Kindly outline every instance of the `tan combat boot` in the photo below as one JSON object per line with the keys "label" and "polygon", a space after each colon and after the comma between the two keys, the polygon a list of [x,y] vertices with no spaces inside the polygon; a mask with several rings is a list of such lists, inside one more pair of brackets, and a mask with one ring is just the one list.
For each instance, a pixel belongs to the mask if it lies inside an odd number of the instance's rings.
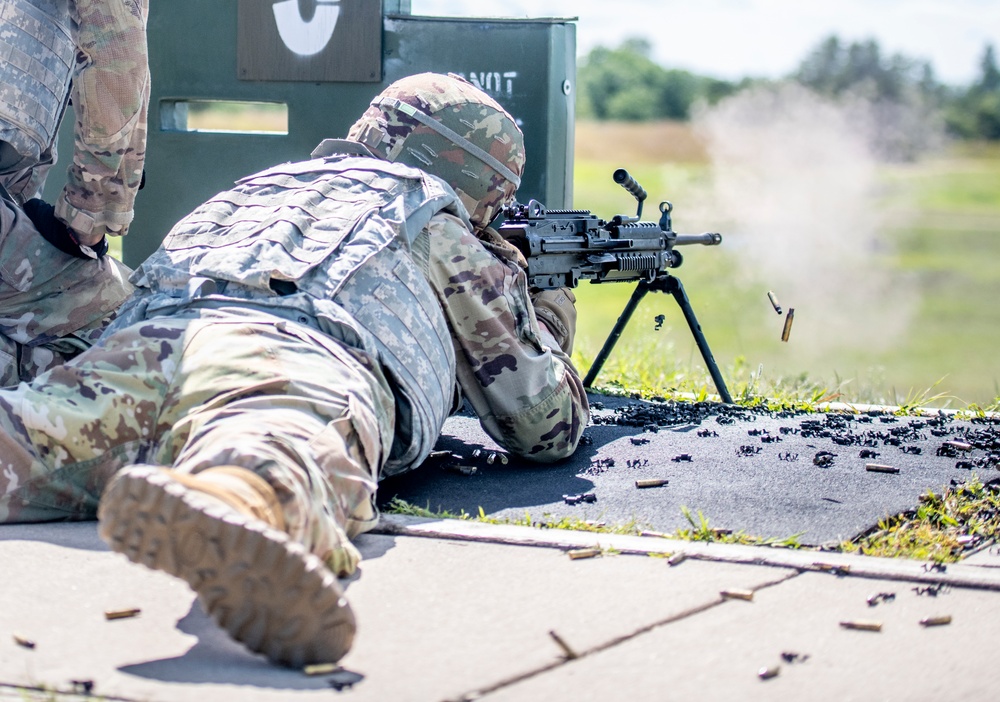
{"label": "tan combat boot", "polygon": [[196,592],[204,608],[233,638],[275,662],[294,667],[338,661],[350,649],[356,629],[355,617],[337,580],[321,560],[284,534],[284,516],[273,489],[260,477],[245,469],[230,466],[208,469],[194,475],[152,466],[133,466],[118,473],[106,489],[99,505],[100,535],[112,549],[141,564],[184,579]]}

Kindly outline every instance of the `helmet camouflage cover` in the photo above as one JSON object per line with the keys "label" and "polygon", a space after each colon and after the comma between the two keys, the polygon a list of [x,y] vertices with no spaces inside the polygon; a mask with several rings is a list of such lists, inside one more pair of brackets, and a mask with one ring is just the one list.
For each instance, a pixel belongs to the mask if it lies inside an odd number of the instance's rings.
{"label": "helmet camouflage cover", "polygon": [[468,211],[476,229],[486,227],[504,205],[513,198],[523,172],[525,159],[522,133],[511,116],[492,98],[459,76],[425,73],[404,78],[392,84],[373,100],[370,107],[352,127],[347,138],[366,146],[381,158],[415,167],[442,178],[454,188]]}

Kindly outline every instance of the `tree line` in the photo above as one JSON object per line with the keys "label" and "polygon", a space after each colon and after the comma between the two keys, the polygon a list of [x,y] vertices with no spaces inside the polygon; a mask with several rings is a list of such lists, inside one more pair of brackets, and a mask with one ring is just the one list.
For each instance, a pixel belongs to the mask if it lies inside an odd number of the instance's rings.
{"label": "tree line", "polygon": [[[968,86],[948,86],[937,80],[930,63],[897,54],[886,54],[875,40],[847,42],[831,35],[812,49],[788,78],[832,99],[864,98],[887,114],[904,107],[936,118],[952,136],[970,139],[1000,140],[1000,71],[993,46],[987,44],[982,55],[977,78]],[[653,61],[650,41],[633,37],[616,48],[596,47],[583,58],[578,69],[577,113],[580,117],[601,120],[644,121],[660,119],[686,120],[690,118],[693,107],[700,103],[712,104],[747,87],[776,81],[747,78],[739,81],[728,81],[699,75],[683,70],[666,68]]]}

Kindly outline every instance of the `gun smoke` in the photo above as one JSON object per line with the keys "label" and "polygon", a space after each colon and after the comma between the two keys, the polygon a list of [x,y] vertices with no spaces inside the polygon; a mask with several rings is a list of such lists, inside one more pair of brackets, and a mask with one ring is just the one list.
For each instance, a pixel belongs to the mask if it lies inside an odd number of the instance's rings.
{"label": "gun smoke", "polygon": [[774,313],[764,295],[773,288],[787,306],[798,309],[796,360],[835,359],[830,353],[854,347],[876,352],[893,345],[907,329],[917,299],[913,285],[890,265],[893,249],[890,227],[897,228],[909,217],[896,206],[891,211],[884,202],[885,188],[878,166],[887,152],[884,135],[896,133],[879,120],[885,112],[862,100],[833,103],[798,85],[790,84],[746,90],[696,114],[695,129],[706,145],[712,165],[712,187],[705,203],[710,222],[726,234],[726,248],[737,255],[748,285],[760,287],[760,304],[746,309],[756,323],[774,325]]}

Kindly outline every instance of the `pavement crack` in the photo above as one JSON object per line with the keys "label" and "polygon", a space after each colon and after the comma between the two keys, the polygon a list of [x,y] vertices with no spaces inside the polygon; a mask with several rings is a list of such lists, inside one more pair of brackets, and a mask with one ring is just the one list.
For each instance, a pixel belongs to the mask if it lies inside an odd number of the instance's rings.
{"label": "pavement crack", "polygon": [[[689,618],[728,603],[730,599],[720,594],[717,597],[702,604],[682,611],[660,620],[653,622],[589,648],[580,650],[572,649],[575,655],[563,657],[552,662],[501,680],[489,685],[450,699],[445,702],[470,702],[513,685],[620,645],[654,630]],[[758,585],[752,588],[753,593],[783,584],[798,577],[807,571],[796,570],[782,574],[782,576]]]}
{"label": "pavement crack", "polygon": [[56,702],[62,699],[74,702],[86,699],[91,699],[114,702],[140,702],[140,698],[135,698],[101,694],[94,692],[85,693],[79,690],[63,690],[37,683],[33,684],[23,683],[10,683],[0,682],[0,698],[5,697],[8,692],[15,692],[20,700],[36,699],[25,695],[37,693],[45,697],[37,698]]}

